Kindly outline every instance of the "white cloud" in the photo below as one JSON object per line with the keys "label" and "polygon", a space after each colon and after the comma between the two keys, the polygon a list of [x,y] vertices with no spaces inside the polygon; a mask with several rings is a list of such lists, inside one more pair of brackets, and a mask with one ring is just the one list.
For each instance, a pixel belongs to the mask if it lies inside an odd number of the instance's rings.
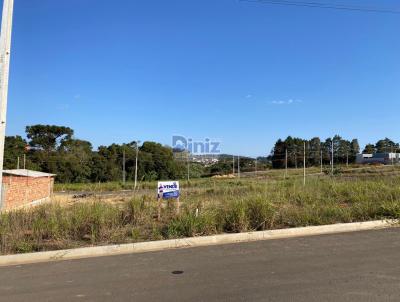
{"label": "white cloud", "polygon": [[249,99],[253,97],[253,95],[251,94],[249,94],[244,97],[247,99]]}
{"label": "white cloud", "polygon": [[296,103],[300,103],[303,101],[296,99],[291,99],[287,100],[275,100],[271,102],[272,104],[277,105],[291,105]]}

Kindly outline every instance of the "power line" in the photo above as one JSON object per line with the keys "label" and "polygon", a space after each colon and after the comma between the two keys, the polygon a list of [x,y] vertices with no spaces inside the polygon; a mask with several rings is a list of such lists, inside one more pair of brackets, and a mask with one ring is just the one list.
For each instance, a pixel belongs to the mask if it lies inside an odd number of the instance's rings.
{"label": "power line", "polygon": [[343,10],[366,12],[384,13],[400,14],[400,10],[396,10],[376,7],[359,6],[340,4],[329,3],[313,2],[299,1],[279,0],[238,0],[241,2],[247,2],[263,4],[272,5],[295,6],[301,7],[318,8],[326,9]]}

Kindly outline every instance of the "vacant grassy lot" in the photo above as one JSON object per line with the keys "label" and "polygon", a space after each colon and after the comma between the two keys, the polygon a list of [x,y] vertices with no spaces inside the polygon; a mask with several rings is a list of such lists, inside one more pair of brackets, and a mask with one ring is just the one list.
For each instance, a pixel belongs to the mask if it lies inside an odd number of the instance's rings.
{"label": "vacant grassy lot", "polygon": [[142,184],[142,189],[151,188],[151,191],[143,190],[142,194],[127,198],[116,204],[108,203],[95,198],[76,202],[71,205],[49,204],[26,210],[22,210],[1,214],[0,223],[0,254],[30,252],[115,243],[124,243],[191,236],[197,236],[227,232],[237,232],[346,222],[363,221],[385,218],[400,218],[400,177],[398,168],[371,169],[363,168],[334,177],[319,175],[308,178],[306,186],[302,185],[301,172],[292,173],[288,179],[282,179],[283,171],[273,171],[276,175],[260,175],[239,179],[205,179],[197,180],[183,187],[181,200],[182,206],[180,215],[176,215],[172,202],[162,210],[161,221],[156,220],[157,204],[155,197],[155,183]]}
{"label": "vacant grassy lot", "polygon": [[[129,181],[124,184],[120,182],[94,183],[70,183],[64,184],[60,183],[56,183],[54,188],[55,192],[109,192],[125,190],[134,190],[134,182]],[[334,168],[340,174],[339,178],[348,176],[361,177],[368,177],[392,175],[394,174],[400,175],[400,166],[363,166],[353,165],[349,167],[343,166]],[[285,170],[267,170],[265,171],[251,172],[241,173],[241,179],[256,178],[266,180],[282,180],[285,176]],[[191,180],[189,184],[185,181],[181,181],[181,187],[185,188],[190,187],[206,187],[210,182],[208,178]],[[157,183],[156,181],[139,182],[137,188],[139,190],[155,190]],[[303,169],[299,168],[300,169],[289,169],[287,175],[288,178],[303,177]],[[320,167],[312,167],[306,169],[307,178],[317,176],[320,172]],[[327,166],[323,168],[323,172],[330,172],[330,167]]]}

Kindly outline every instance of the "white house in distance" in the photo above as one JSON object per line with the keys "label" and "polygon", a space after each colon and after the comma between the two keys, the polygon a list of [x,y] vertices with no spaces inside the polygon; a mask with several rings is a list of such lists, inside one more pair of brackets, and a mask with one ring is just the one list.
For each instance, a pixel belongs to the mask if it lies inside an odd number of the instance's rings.
{"label": "white house in distance", "polygon": [[358,154],[356,158],[356,163],[359,164],[374,164],[378,163],[379,164],[383,164],[387,165],[392,163],[396,164],[400,163],[400,153],[376,153],[372,154]]}

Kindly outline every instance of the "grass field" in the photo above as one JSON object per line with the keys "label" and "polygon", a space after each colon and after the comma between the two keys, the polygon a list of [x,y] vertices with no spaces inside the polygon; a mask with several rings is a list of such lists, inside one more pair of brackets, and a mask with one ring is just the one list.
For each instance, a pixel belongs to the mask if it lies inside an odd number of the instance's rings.
{"label": "grass field", "polygon": [[[129,181],[124,184],[120,182],[94,183],[72,183],[66,184],[60,183],[56,183],[54,188],[55,192],[108,192],[124,190],[134,190],[134,183]],[[341,177],[350,176],[360,177],[381,176],[400,173],[400,166],[360,166],[354,165],[349,167],[344,166],[335,168],[336,171],[340,171]],[[241,174],[241,179],[256,178],[267,180],[275,180],[280,181],[284,179],[285,175],[285,170],[268,170],[266,171],[258,171],[257,174],[249,172]],[[210,178],[205,178],[203,179],[192,179],[189,184],[187,181],[181,181],[181,185],[183,188],[190,187],[206,187],[210,182]],[[142,189],[155,190],[157,185],[156,181],[151,182],[139,182],[137,187],[138,191]],[[287,178],[299,177],[303,177],[303,169],[299,168],[300,169],[289,169],[287,173]],[[312,167],[306,169],[307,178],[318,176],[320,173],[320,167]],[[323,171],[330,172],[330,167],[324,167]]]}
{"label": "grass field", "polygon": [[[290,171],[288,179],[283,179],[284,171],[271,171],[245,175],[240,179],[211,178],[194,180],[189,183],[183,182],[181,200],[182,206],[180,214],[176,214],[173,202],[166,204],[162,211],[161,219],[157,221],[157,202],[155,198],[156,183],[141,183],[138,194],[125,196],[112,203],[103,198],[95,196],[88,198],[73,200],[66,204],[55,203],[1,214],[0,227],[0,253],[3,254],[50,250],[116,243],[123,243],[214,234],[328,224],[343,222],[350,222],[389,218],[400,218],[400,167],[363,167],[350,170],[343,169],[341,174],[333,177],[317,173],[319,169],[310,169],[306,172],[313,175],[307,178],[306,186],[303,186],[302,169]],[[64,190],[85,191],[116,191],[120,183],[94,185],[82,184],[64,186]],[[62,184],[57,187],[61,190]]]}

